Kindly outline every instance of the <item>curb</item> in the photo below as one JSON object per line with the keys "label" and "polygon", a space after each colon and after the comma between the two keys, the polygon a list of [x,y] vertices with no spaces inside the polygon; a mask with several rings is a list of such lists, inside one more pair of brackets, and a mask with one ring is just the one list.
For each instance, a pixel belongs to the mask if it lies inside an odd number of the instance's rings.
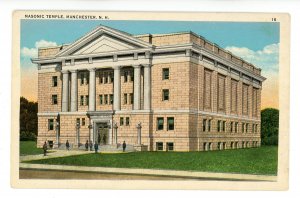
{"label": "curb", "polygon": [[277,182],[277,176],[259,175],[240,174],[224,173],[197,172],[193,171],[185,171],[167,170],[145,169],[123,168],[98,167],[75,166],[59,165],[32,164],[25,163],[20,163],[19,168],[26,169],[52,170],[63,171],[87,172],[100,173],[109,173],[128,174],[141,175],[164,176],[172,177],[193,178],[200,178],[224,180],[233,180],[256,181],[266,181]]}

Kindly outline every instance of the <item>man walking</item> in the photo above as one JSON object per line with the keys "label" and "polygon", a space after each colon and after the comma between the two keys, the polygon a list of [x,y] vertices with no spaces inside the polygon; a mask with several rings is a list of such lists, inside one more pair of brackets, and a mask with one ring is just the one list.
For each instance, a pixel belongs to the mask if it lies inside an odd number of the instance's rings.
{"label": "man walking", "polygon": [[122,144],[123,148],[123,152],[125,152],[126,147],[126,143],[127,142],[123,141],[123,146]]}
{"label": "man walking", "polygon": [[89,147],[88,139],[85,144],[85,148],[87,152]]}
{"label": "man walking", "polygon": [[45,156],[46,156],[47,150],[47,144],[45,140],[43,147],[44,155]]}

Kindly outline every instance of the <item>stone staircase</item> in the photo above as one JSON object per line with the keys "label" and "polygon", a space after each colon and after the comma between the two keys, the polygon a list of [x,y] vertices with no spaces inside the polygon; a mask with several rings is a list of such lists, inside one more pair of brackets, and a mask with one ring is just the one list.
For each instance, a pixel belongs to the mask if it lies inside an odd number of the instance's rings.
{"label": "stone staircase", "polygon": [[[99,152],[121,152],[123,151],[122,144],[117,144],[119,145],[99,145],[98,153]],[[85,149],[85,144],[81,144],[80,147],[78,147],[72,144],[70,144],[70,150],[80,150],[84,151],[86,148]],[[136,151],[133,145],[128,144],[127,143],[125,152],[134,152]],[[54,149],[59,150],[66,150],[66,145],[64,144],[60,144],[59,147],[54,147]],[[94,146],[92,150],[94,151]],[[90,148],[89,149],[90,151]]]}

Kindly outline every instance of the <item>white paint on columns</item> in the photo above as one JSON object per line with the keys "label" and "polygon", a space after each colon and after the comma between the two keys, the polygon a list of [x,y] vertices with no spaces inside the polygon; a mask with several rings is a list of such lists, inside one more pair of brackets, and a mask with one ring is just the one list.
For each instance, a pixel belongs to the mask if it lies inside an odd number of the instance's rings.
{"label": "white paint on columns", "polygon": [[139,65],[135,66],[133,66],[134,68],[134,110],[140,110],[140,106],[141,92],[140,87],[141,89],[141,66]]}
{"label": "white paint on columns", "polygon": [[77,110],[78,102],[77,104],[78,98],[78,94],[77,92],[78,88],[77,71],[78,70],[75,70],[71,71],[71,111],[73,112],[77,111]]}
{"label": "white paint on columns", "polygon": [[93,69],[89,69],[89,111],[95,111],[95,107],[96,87],[95,70],[96,70],[94,67]]}
{"label": "white paint on columns", "polygon": [[69,72],[67,71],[62,71],[63,77],[63,83],[62,81],[63,85],[62,98],[62,112],[67,112],[68,110],[69,102],[68,104],[69,96]]}
{"label": "white paint on columns", "polygon": [[149,64],[150,65],[145,65],[144,68],[144,110],[150,110],[151,108],[151,65]]}
{"label": "white paint on columns", "polygon": [[120,70],[120,66],[115,66],[117,67],[114,67],[114,96],[113,109],[116,110],[120,110],[121,105],[120,104],[121,89]]}

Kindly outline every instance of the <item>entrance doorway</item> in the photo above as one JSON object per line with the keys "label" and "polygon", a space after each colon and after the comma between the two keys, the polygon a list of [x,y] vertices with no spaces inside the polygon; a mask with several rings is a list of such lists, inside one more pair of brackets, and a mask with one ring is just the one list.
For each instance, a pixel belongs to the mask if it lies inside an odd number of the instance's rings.
{"label": "entrance doorway", "polygon": [[107,123],[100,123],[98,124],[97,125],[98,129],[96,130],[98,131],[97,135],[97,139],[96,139],[99,145],[104,145],[109,144],[108,139],[109,133],[109,129]]}

